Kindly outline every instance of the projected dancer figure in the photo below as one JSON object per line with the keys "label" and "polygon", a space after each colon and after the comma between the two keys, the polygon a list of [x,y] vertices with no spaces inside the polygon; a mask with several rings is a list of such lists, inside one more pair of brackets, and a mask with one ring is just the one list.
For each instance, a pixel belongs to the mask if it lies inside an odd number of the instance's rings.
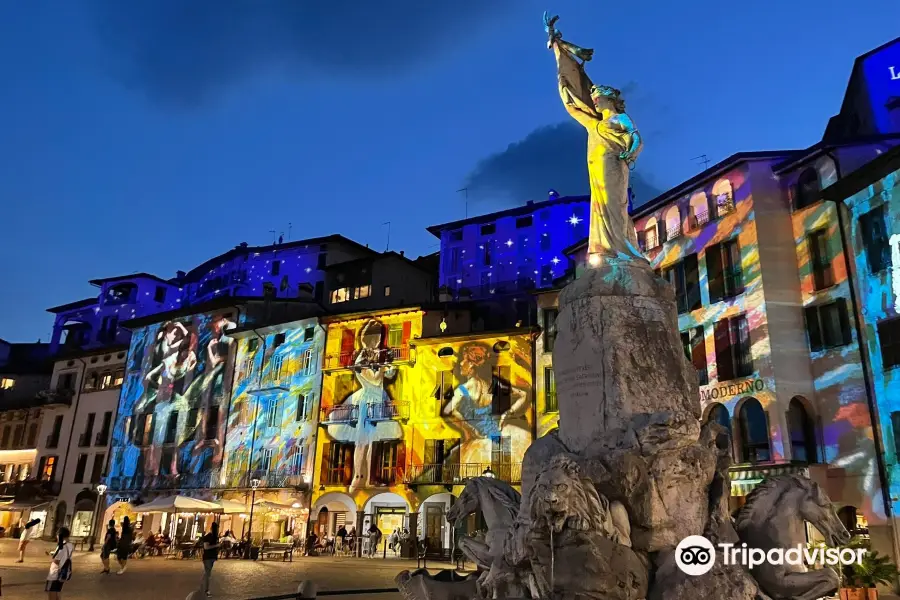
{"label": "projected dancer figure", "polygon": [[630,117],[625,113],[625,103],[619,90],[605,85],[594,85],[584,71],[584,63],[592,58],[593,50],[581,48],[563,40],[554,26],[559,17],[550,17],[544,12],[544,27],[548,35],[548,45],[557,57],[559,92],[567,112],[588,131],[588,168],[591,191],[591,205],[588,254],[591,264],[595,265],[606,259],[613,258],[646,262],[638,245],[633,223],[628,213],[628,192],[630,167],[634,164],[642,148],[642,139]]}

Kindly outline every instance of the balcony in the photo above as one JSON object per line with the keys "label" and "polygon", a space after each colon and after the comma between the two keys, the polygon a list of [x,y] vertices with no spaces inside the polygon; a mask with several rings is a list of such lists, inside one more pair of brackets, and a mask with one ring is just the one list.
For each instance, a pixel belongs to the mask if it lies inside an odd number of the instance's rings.
{"label": "balcony", "polygon": [[405,481],[405,467],[401,466],[385,466],[374,468],[369,481],[370,486],[379,487],[391,486]]}
{"label": "balcony", "polygon": [[61,482],[57,481],[40,481],[36,479],[27,479],[0,483],[0,498],[12,498],[19,499],[34,498],[59,495],[61,487]]}
{"label": "balcony", "polygon": [[270,361],[270,368],[264,370],[263,374],[255,388],[251,393],[263,393],[272,392],[289,391],[291,386],[292,375],[287,365],[282,360],[276,361]]}
{"label": "balcony", "polygon": [[404,482],[413,485],[453,485],[462,484],[469,478],[482,476],[489,467],[496,478],[507,483],[521,483],[521,463],[490,464],[486,463],[446,463],[444,464],[433,464],[411,465],[405,469]]}
{"label": "balcony", "polygon": [[373,356],[368,359],[366,363],[360,361],[354,364],[358,360],[356,352],[343,352],[325,355],[323,370],[330,371],[352,368],[357,365],[368,364],[374,366],[382,366],[392,364],[405,364],[414,362],[414,351],[407,345],[402,346],[392,347],[377,350]]}
{"label": "balcony", "polygon": [[355,405],[350,405],[342,404],[342,405],[322,407],[320,424],[328,425],[331,424],[349,424],[358,422],[359,416],[359,407]]}
{"label": "balcony", "polygon": [[105,431],[98,432],[95,438],[95,446],[101,446],[105,447],[109,441],[109,430],[103,430]]}
{"label": "balcony", "polygon": [[48,407],[53,406],[71,406],[74,395],[74,390],[67,388],[58,388],[54,389],[42,390],[38,392],[36,398],[40,406]]}
{"label": "balcony", "polygon": [[127,491],[150,490],[156,491],[192,489],[213,489],[222,487],[219,480],[220,472],[217,470],[194,473],[145,475],[141,474],[132,476],[118,477],[112,477],[108,479],[108,484],[111,491]]}
{"label": "balcony", "polygon": [[395,420],[405,420],[409,419],[409,402],[385,402],[381,403],[368,405],[367,410],[367,419],[372,422]]}
{"label": "balcony", "polygon": [[226,478],[225,487],[243,489],[252,487],[250,483],[254,479],[258,480],[260,489],[308,488],[308,482],[302,469],[291,468],[278,470],[254,470],[249,473],[245,470],[230,473]]}
{"label": "balcony", "polygon": [[673,240],[681,236],[682,232],[681,223],[679,222],[670,225],[666,230],[667,240]]}
{"label": "balcony", "polygon": [[708,223],[710,219],[708,210],[704,211],[698,211],[692,214],[689,220],[692,230],[698,229]]}

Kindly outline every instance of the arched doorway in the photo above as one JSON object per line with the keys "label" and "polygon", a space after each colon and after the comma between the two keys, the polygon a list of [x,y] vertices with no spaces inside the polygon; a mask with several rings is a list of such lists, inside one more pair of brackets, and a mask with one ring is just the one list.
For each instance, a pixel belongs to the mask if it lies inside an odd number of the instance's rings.
{"label": "arched doorway", "polygon": [[455,499],[452,494],[444,492],[427,497],[420,505],[419,512],[419,531],[410,533],[421,539],[427,539],[429,551],[439,551],[452,547],[454,536],[452,529],[446,519],[446,515]]}
{"label": "arched doorway", "polygon": [[767,462],[771,460],[771,453],[769,441],[768,424],[765,412],[757,399],[748,397],[741,405],[738,416],[740,439],[740,461],[747,463],[756,463]]}
{"label": "arched doorway", "polygon": [[790,402],[787,417],[787,422],[791,444],[792,460],[800,462],[811,463],[817,463],[817,452],[813,422],[800,398],[795,396]]}
{"label": "arched doorway", "polygon": [[729,450],[729,455],[733,455],[732,441],[733,436],[730,416],[726,407],[719,403],[713,403],[708,411],[706,421],[718,424],[726,430],[727,440],[717,440],[717,446],[722,447],[727,447]]}
{"label": "arched doorway", "polygon": [[310,512],[310,517],[317,535],[334,536],[342,526],[349,532],[355,529],[357,517],[357,508],[355,502],[348,495],[337,492],[328,492],[317,499]]}

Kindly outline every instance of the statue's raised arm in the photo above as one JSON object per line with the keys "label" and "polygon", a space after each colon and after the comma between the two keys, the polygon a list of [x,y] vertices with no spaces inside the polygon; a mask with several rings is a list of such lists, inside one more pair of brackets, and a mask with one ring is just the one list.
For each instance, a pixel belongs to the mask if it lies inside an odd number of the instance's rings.
{"label": "statue's raised arm", "polygon": [[[561,34],[554,26],[558,17],[549,17],[547,12],[544,12],[544,28],[548,35],[548,45],[553,51],[557,60],[559,92],[563,103],[570,115],[583,125],[587,127],[592,126],[601,117],[594,108],[591,98],[591,91],[593,84],[584,69],[583,63],[590,60],[594,50],[581,48],[562,39]],[[578,63],[578,57],[583,61]]]}

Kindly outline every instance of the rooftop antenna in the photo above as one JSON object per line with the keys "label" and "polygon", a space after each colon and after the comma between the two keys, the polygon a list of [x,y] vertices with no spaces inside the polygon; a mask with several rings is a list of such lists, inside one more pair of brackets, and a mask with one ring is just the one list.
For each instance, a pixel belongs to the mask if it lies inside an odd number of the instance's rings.
{"label": "rooftop antenna", "polygon": [[698,156],[691,159],[691,160],[696,161],[703,163],[704,167],[704,170],[708,169],[710,161],[707,156],[706,154],[702,154]]}
{"label": "rooftop antenna", "polygon": [[388,221],[384,223],[381,225],[386,225],[388,229],[387,230],[387,243],[385,252],[389,251],[390,239],[391,223],[392,222]]}
{"label": "rooftop antenna", "polygon": [[468,216],[468,189],[469,188],[465,187],[458,190],[457,189],[457,193],[462,192],[464,192],[465,196],[465,217],[467,220]]}
{"label": "rooftop antenna", "polygon": [[276,230],[270,230],[270,232],[273,236],[273,244],[274,246],[277,240],[276,235]]}
{"label": "rooftop antenna", "polygon": [[291,241],[291,238],[292,224],[290,221],[288,224],[288,241]]}

